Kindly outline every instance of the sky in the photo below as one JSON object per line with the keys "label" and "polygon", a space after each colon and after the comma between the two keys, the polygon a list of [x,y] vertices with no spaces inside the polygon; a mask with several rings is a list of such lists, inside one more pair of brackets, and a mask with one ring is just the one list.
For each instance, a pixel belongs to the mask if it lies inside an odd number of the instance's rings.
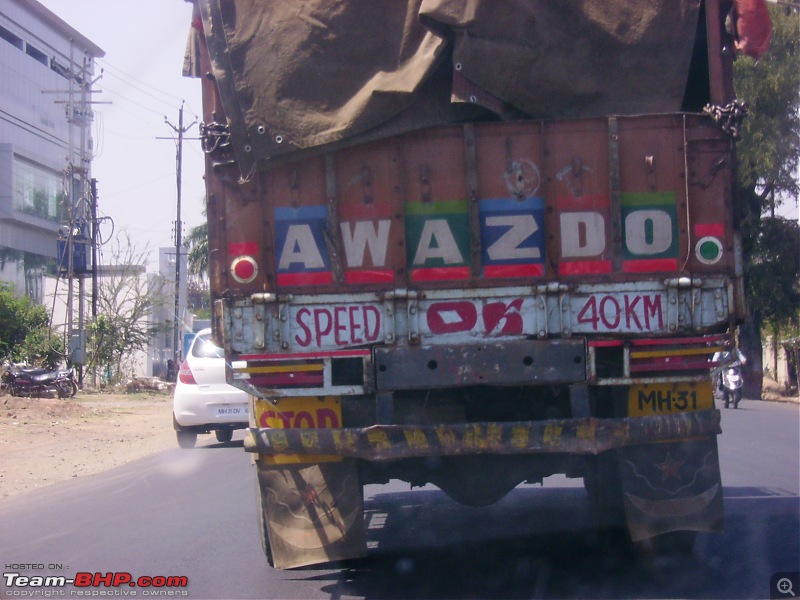
{"label": "sky", "polygon": [[[177,188],[175,131],[165,122],[165,118],[177,128],[180,106],[184,106],[184,127],[201,118],[200,81],[182,77],[183,57],[192,14],[191,4],[181,0],[39,0],[44,6],[105,51],[105,57],[96,60],[96,77],[103,68],[102,78],[94,83],[94,100],[111,104],[94,104],[95,118],[92,129],[95,153],[92,163],[92,175],[98,182],[98,214],[112,217],[116,234],[125,230],[139,254],[149,250],[148,271],[156,271],[158,262],[158,247],[174,247],[174,225],[177,215]],[[203,221],[203,153],[197,140],[187,139],[183,142],[181,212],[183,237]],[[198,138],[198,128],[196,123],[185,134],[185,138]]]}

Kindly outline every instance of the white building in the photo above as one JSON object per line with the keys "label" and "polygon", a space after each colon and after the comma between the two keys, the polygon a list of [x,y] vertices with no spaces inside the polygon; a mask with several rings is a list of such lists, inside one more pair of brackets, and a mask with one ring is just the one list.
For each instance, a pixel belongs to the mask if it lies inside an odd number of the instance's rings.
{"label": "white building", "polygon": [[[185,337],[194,330],[194,316],[187,312],[187,255],[181,251],[179,297],[179,305],[175,307],[175,289],[176,253],[174,247],[161,247],[159,251],[159,267],[158,274],[148,276],[149,284],[154,287],[160,281],[162,303],[154,312],[152,319],[153,324],[162,324],[167,328],[164,332],[151,340],[147,361],[147,375],[162,376],[166,374],[167,361],[177,357],[177,367],[184,356]],[[174,342],[175,333],[173,324],[178,321],[178,345],[176,353]]]}
{"label": "white building", "polygon": [[[0,281],[13,283],[18,293],[25,293],[39,303],[44,299],[42,279],[45,270],[56,268],[59,228],[72,222],[78,230],[88,231],[87,220],[90,214],[88,191],[93,144],[90,132],[92,118],[91,95],[95,69],[94,59],[105,56],[104,51],[35,0],[3,0],[0,4]],[[75,251],[76,268],[89,267]]]}

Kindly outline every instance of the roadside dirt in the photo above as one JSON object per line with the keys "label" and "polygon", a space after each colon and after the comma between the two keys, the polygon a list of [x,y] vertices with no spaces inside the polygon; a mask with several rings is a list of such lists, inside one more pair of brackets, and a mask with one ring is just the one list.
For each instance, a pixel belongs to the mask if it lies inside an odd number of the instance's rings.
{"label": "roadside dirt", "polygon": [[172,395],[166,392],[141,392],[129,394],[80,393],[70,400],[0,396],[0,499],[65,480],[91,475],[162,450],[177,447],[172,421]]}

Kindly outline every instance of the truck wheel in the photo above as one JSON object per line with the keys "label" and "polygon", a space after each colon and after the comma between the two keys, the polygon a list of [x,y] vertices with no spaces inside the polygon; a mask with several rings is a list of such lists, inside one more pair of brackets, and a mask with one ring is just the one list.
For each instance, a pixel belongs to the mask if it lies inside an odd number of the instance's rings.
{"label": "truck wheel", "polygon": [[233,434],[233,429],[216,429],[215,432],[215,436],[218,442],[223,443],[228,443],[232,440]]}
{"label": "truck wheel", "polygon": [[178,444],[182,449],[190,449],[194,448],[196,443],[197,437],[197,433],[191,431],[181,430],[177,430],[176,433]]}
{"label": "truck wheel", "polygon": [[584,483],[590,503],[592,520],[601,546],[612,548],[619,548],[621,544],[629,542],[623,497],[621,477],[619,471],[617,455],[615,451],[609,451],[596,457],[588,473],[584,477]]}

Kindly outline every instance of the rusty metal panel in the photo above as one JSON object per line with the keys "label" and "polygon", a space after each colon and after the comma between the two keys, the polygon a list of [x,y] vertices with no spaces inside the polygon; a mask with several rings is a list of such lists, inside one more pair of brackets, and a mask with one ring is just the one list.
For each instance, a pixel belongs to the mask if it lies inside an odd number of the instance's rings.
{"label": "rusty metal panel", "polygon": [[217,244],[230,273],[228,291],[342,293],[399,288],[429,290],[459,287],[483,288],[512,285],[538,285],[554,281],[636,281],[682,274],[728,274],[732,269],[733,243],[730,199],[731,153],[730,143],[709,119],[694,115],[659,115],[557,122],[482,123],[428,129],[282,165],[259,173],[251,184],[215,185],[215,202],[223,203],[224,245]]}
{"label": "rusty metal panel", "polygon": [[331,259],[340,264],[343,275],[341,282],[351,288],[388,289],[402,285],[405,280],[405,260],[402,211],[404,195],[403,159],[397,140],[390,139],[367,147],[357,147],[341,151],[335,155],[335,186],[327,198],[329,209],[336,204],[339,220],[336,233],[341,241],[339,256]]}
{"label": "rusty metal panel", "polygon": [[672,278],[661,281],[570,285],[556,284],[528,287],[431,290],[421,294],[410,291],[284,296],[254,295],[252,299],[228,303],[225,336],[229,348],[236,353],[269,352],[330,352],[381,345],[431,345],[468,344],[482,340],[491,341],[579,335],[614,334],[629,336],[678,334],[724,326],[731,316],[731,281],[717,278]]}
{"label": "rusty metal panel", "polygon": [[613,262],[616,245],[613,224],[612,202],[613,198],[609,176],[611,165],[609,156],[608,129],[606,122],[598,120],[565,124],[548,122],[544,128],[547,159],[548,204],[553,207],[553,219],[548,224],[551,256],[549,266],[552,273],[560,277],[609,275],[614,271]]}
{"label": "rusty metal panel", "polygon": [[587,379],[585,341],[580,339],[546,341],[532,340],[398,348],[379,348],[375,349],[376,381],[378,390],[393,390],[455,387],[486,384],[491,385],[534,385],[583,382]]}
{"label": "rusty metal panel", "polygon": [[599,419],[594,417],[575,419],[553,419],[545,421],[461,423],[437,425],[377,425],[365,428],[316,429],[289,429],[249,428],[243,446],[249,452],[271,455],[291,454],[302,455],[336,455],[376,461],[415,457],[490,454],[500,455],[562,453],[595,455],[608,450],[671,440],[709,437],[720,433],[720,412],[716,410],[629,418]]}

